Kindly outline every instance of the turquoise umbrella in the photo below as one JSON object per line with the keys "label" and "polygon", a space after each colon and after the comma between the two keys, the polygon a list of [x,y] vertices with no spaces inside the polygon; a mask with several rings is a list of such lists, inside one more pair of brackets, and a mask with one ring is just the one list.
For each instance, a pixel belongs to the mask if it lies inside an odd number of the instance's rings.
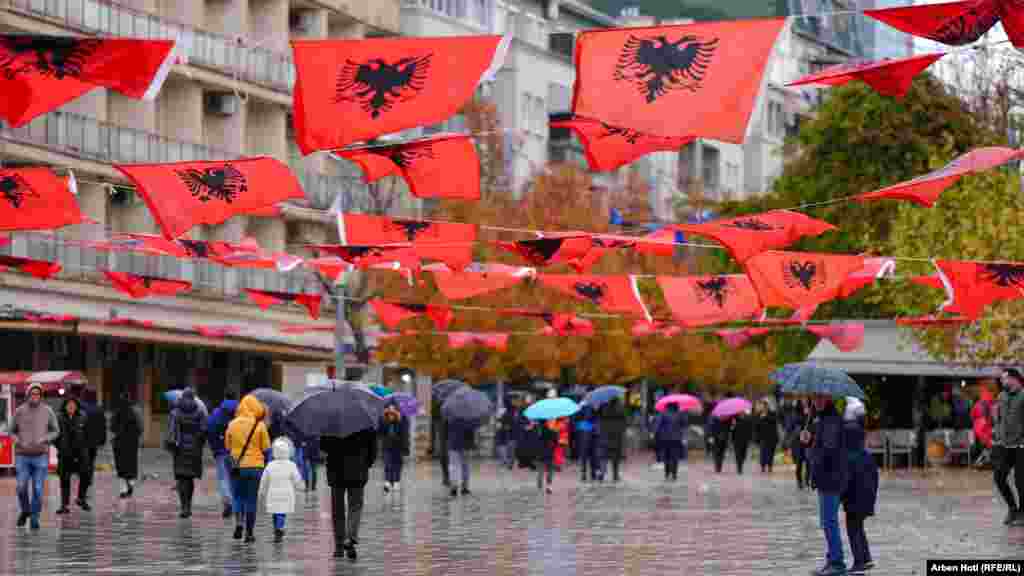
{"label": "turquoise umbrella", "polygon": [[373,392],[379,396],[384,397],[392,395],[394,392],[389,388],[383,386],[377,385],[373,385],[369,387]]}
{"label": "turquoise umbrella", "polygon": [[858,384],[846,373],[836,369],[823,367],[810,362],[788,364],[770,374],[770,378],[780,385],[781,392],[788,394],[821,395],[836,397],[845,397],[850,396],[861,399],[865,398],[865,394]]}
{"label": "turquoise umbrella", "polygon": [[580,410],[581,406],[571,399],[567,398],[549,398],[537,402],[526,409],[524,413],[525,417],[531,420],[551,420],[571,416]]}

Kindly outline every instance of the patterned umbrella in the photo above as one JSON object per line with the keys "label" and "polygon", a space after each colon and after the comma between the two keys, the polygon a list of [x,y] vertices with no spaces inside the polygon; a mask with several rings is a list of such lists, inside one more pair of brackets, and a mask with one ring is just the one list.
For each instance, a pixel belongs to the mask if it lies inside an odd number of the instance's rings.
{"label": "patterned umbrella", "polygon": [[788,364],[770,374],[770,378],[780,385],[781,391],[788,394],[821,395],[836,397],[843,397],[850,396],[861,399],[865,398],[865,394],[858,384],[846,373],[836,369],[822,367],[809,362]]}

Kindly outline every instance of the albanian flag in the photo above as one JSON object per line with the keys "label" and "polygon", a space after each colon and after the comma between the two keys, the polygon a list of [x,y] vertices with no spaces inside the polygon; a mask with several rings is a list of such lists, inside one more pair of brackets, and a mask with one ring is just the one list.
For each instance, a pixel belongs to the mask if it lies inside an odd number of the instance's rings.
{"label": "albanian flag", "polygon": [[381,322],[390,329],[394,329],[399,323],[407,319],[422,316],[427,316],[432,320],[437,330],[446,330],[455,318],[451,307],[443,306],[390,302],[378,299],[373,299],[369,301]]}
{"label": "albanian flag", "polygon": [[1024,263],[985,263],[965,261],[940,261],[936,262],[941,274],[952,288],[953,298],[953,306],[943,306],[944,311],[958,313],[972,320],[979,318],[987,306],[998,301],[1018,300],[1024,298]]}
{"label": "albanian flag", "polygon": [[909,90],[915,76],[943,57],[946,53],[936,53],[897,59],[885,59],[878,61],[856,61],[832,66],[789,83],[787,86],[795,86],[811,84],[835,86],[845,84],[854,80],[861,80],[873,88],[882,95],[903,98]]}
{"label": "albanian flag", "polygon": [[1001,14],[1000,0],[963,0],[961,1],[903,7],[864,10],[864,15],[880,21],[909,34],[952,46],[960,46],[975,42],[997,23]]}
{"label": "albanian flag", "polygon": [[320,244],[311,246],[314,250],[321,251],[334,256],[357,267],[364,269],[379,264],[398,262],[405,266],[418,269],[421,262],[410,244],[392,245],[334,245]]}
{"label": "albanian flag", "polygon": [[766,307],[781,307],[799,310],[810,310],[819,305],[839,297],[849,276],[864,268],[866,258],[858,255],[846,255],[811,253],[767,251],[753,257],[745,263],[746,271],[759,295],[762,305]]}
{"label": "albanian flag", "polygon": [[479,345],[502,352],[507,350],[509,335],[501,333],[489,333],[453,332],[447,334],[449,346],[454,349],[460,349],[470,345]]}
{"label": "albanian flag", "polygon": [[185,281],[143,276],[128,273],[106,270],[102,271],[110,281],[115,289],[133,298],[140,299],[152,296],[173,296],[192,288],[192,283]]}
{"label": "albanian flag", "polygon": [[228,161],[204,161],[155,164],[114,165],[134,183],[164,235],[172,239],[180,237],[197,224],[219,224],[234,216],[258,211],[291,198],[304,198],[305,194],[288,166],[270,157],[257,157]]}
{"label": "albanian flag", "polygon": [[5,231],[30,230],[54,230],[65,226],[80,224],[85,222],[74,195],[72,178],[60,178],[47,168],[13,168],[0,170],[0,204],[6,208],[0,216],[0,230]]}
{"label": "albanian flag", "polygon": [[310,317],[314,319],[319,319],[322,294],[290,293],[268,291],[249,289],[243,289],[249,296],[261,309],[266,310],[272,305],[293,302],[305,307],[308,311]]}
{"label": "albanian flag", "polygon": [[863,346],[865,331],[865,326],[861,323],[842,323],[840,324],[818,325],[813,325],[805,327],[808,331],[828,340],[841,352],[850,352],[858,350]]}
{"label": "albanian flag", "polygon": [[729,348],[737,349],[742,347],[753,338],[768,334],[773,330],[770,328],[742,328],[740,329],[729,329],[719,330],[715,332]]}
{"label": "albanian flag", "polygon": [[641,300],[634,276],[599,276],[538,274],[538,280],[549,287],[579,299],[588,301],[605,310],[642,316],[650,319],[649,313]]}
{"label": "albanian flag", "polygon": [[320,150],[334,150],[356,142],[411,128],[439,123],[455,115],[472,96],[480,83],[489,79],[501,67],[510,39],[499,36],[466,36],[462,37],[412,37],[347,40],[292,40],[297,77],[294,89],[294,125],[297,144],[304,155]]}
{"label": "albanian flag", "polygon": [[642,337],[658,335],[667,338],[673,337],[682,333],[683,329],[679,326],[661,322],[656,322],[644,320],[638,320],[633,325],[631,329],[632,336],[637,337]]}
{"label": "albanian flag", "polygon": [[893,199],[906,200],[925,207],[932,207],[937,202],[942,191],[955,183],[966,175],[987,170],[1021,157],[1024,152],[1004,147],[983,147],[959,156],[942,168],[919,177],[872,192],[853,197],[861,202],[880,199]]}
{"label": "albanian flag", "polygon": [[634,248],[638,253],[667,257],[673,257],[677,245],[683,245],[685,238],[682,231],[668,228],[664,228],[642,236],[637,239]]}
{"label": "albanian flag", "polygon": [[406,181],[413,196],[424,198],[448,198],[468,200],[480,200],[480,166],[475,147],[470,135],[442,134],[406,143],[347,150],[336,150],[336,155],[356,163],[363,170],[365,182],[373,182],[387,176],[400,176]]}
{"label": "albanian flag", "polygon": [[681,231],[711,238],[725,246],[738,262],[743,263],[755,255],[764,251],[789,246],[805,236],[818,236],[828,231],[835,230],[835,226],[823,221],[811,218],[801,213],[787,210],[776,210],[768,212],[705,223],[676,225],[675,228]]}
{"label": "albanian flag", "polygon": [[592,322],[570,313],[543,313],[542,317],[547,324],[542,331],[542,335],[555,335],[564,337],[571,336],[577,336],[590,337],[594,335],[595,330]]}
{"label": "albanian flag", "polygon": [[845,282],[839,295],[840,298],[848,298],[865,287],[874,283],[878,279],[890,274],[895,269],[895,260],[891,258],[867,258],[864,266],[861,270],[850,275]]}
{"label": "albanian flag", "polygon": [[576,115],[645,134],[675,138],[699,137],[716,139],[739,144],[743,142],[749,120],[761,86],[764,69],[785,20],[777,18],[763,20],[753,19],[666,26],[589,30],[578,33],[576,44],[576,75],[572,112]]}
{"label": "albanian flag", "polygon": [[576,272],[580,274],[587,274],[593,266],[611,250],[627,248],[634,248],[637,244],[636,240],[623,238],[609,237],[591,236],[591,247],[585,255],[579,258],[573,258],[568,261],[569,266]]}
{"label": "albanian flag", "polygon": [[437,260],[451,264],[453,269],[461,269],[472,262],[473,243],[477,237],[477,226],[470,224],[403,219],[350,213],[341,213],[338,218],[339,230],[344,244],[364,245],[411,244],[413,252],[421,259]]}
{"label": "albanian flag", "polygon": [[580,233],[565,233],[551,236],[512,242],[496,242],[499,247],[517,254],[531,265],[540,267],[562,262],[579,261],[588,255],[593,245],[591,235]]}
{"label": "albanian flag", "polygon": [[569,116],[550,122],[551,128],[560,128],[573,130],[583,147],[589,169],[593,172],[606,172],[615,170],[653,152],[666,151],[678,151],[694,140],[694,137],[666,137],[644,134],[631,129],[612,126],[599,121]]}
{"label": "albanian flag", "polygon": [[435,283],[447,300],[460,300],[470,298],[511,287],[521,282],[527,277],[535,274],[534,269],[509,266],[498,264],[486,264],[479,267],[469,267],[471,271],[461,272],[438,270],[432,270]]}
{"label": "albanian flag", "polygon": [[193,328],[197,333],[205,337],[212,338],[223,338],[240,333],[244,329],[239,326],[212,326],[194,325]]}
{"label": "albanian flag", "polygon": [[760,299],[749,278],[744,274],[731,275],[675,277],[663,276],[657,277],[657,282],[674,317],[684,326],[690,327],[710,325],[748,319],[757,315],[762,309]]}
{"label": "albanian flag", "polygon": [[62,269],[62,265],[58,263],[11,256],[0,255],[0,269],[6,269],[13,268],[42,280],[48,279],[60,272]]}
{"label": "albanian flag", "polygon": [[0,35],[0,105],[0,117],[13,127],[19,127],[38,117],[80,97],[97,88],[106,87],[132,98],[150,100],[155,99],[174,62],[174,41],[36,35]]}

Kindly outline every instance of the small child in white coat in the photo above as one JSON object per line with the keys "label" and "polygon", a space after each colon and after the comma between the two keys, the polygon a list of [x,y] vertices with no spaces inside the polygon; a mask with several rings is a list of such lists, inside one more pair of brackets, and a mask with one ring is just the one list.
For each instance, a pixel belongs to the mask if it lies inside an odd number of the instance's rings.
{"label": "small child in white coat", "polygon": [[259,502],[264,503],[265,510],[273,515],[274,531],[274,542],[282,542],[287,514],[294,512],[296,490],[302,488],[304,484],[297,466],[292,460],[293,448],[292,442],[286,437],[281,436],[272,443],[273,460],[267,465],[261,477],[259,488]]}

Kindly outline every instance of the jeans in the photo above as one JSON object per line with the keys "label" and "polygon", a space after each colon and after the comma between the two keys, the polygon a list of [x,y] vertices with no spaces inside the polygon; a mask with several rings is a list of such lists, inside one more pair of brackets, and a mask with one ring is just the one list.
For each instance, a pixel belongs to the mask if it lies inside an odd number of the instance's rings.
{"label": "jeans", "polygon": [[244,521],[247,532],[252,533],[254,528],[258,501],[258,490],[263,468],[243,468],[234,481],[235,511],[237,515],[237,519],[239,526]]}
{"label": "jeans", "polygon": [[357,543],[364,498],[364,486],[347,486],[339,484],[331,487],[332,507],[332,514],[336,546],[342,546],[348,538]]}
{"label": "jeans", "polygon": [[301,447],[296,447],[292,459],[293,463],[295,463],[300,473],[303,482],[309,483],[308,482],[307,470],[304,464],[305,460],[304,449]]}
{"label": "jeans", "polygon": [[384,451],[384,465],[385,481],[391,483],[400,483],[403,460],[401,451],[397,449]]}
{"label": "jeans", "polygon": [[284,531],[286,523],[287,515],[283,513],[275,513],[272,515],[273,521],[273,526],[275,530],[279,530]]}
{"label": "jeans", "polygon": [[[1024,448],[1008,448],[1001,446],[993,446],[994,480],[997,487],[1008,507],[1012,510],[1020,510],[1020,504],[1019,500],[1024,494]],[[1016,498],[1007,480],[1011,470],[1015,470],[1015,486],[1017,493]]]}
{"label": "jeans", "polygon": [[819,515],[820,525],[824,532],[827,545],[827,561],[828,565],[837,567],[841,566],[845,568],[844,554],[838,518],[840,502],[840,494],[819,491],[818,495],[819,503]]}
{"label": "jeans", "polygon": [[549,461],[537,462],[537,473],[538,471],[537,483],[538,489],[543,489],[544,484],[545,471],[547,478],[547,484],[549,489],[553,481],[554,467],[553,459]]}
{"label": "jeans", "polygon": [[[36,456],[16,454],[16,483],[21,513],[31,514],[33,518],[38,519],[42,506],[44,486],[48,473],[49,456],[45,454]],[[32,491],[30,501],[30,487]]]}
{"label": "jeans", "polygon": [[227,453],[215,456],[218,484],[218,489],[225,507],[231,506],[234,511],[234,506],[230,464]]}
{"label": "jeans", "polygon": [[459,486],[468,489],[469,485],[469,461],[464,451],[448,450],[449,474],[449,478],[452,486]]}
{"label": "jeans", "polygon": [[498,456],[500,464],[510,469],[512,469],[514,465],[515,449],[515,442],[509,441],[501,445],[497,446],[498,452]]}
{"label": "jeans", "polygon": [[846,517],[846,521],[847,533],[853,557],[854,565],[861,566],[872,561],[869,546],[864,528],[865,515],[847,512]]}

